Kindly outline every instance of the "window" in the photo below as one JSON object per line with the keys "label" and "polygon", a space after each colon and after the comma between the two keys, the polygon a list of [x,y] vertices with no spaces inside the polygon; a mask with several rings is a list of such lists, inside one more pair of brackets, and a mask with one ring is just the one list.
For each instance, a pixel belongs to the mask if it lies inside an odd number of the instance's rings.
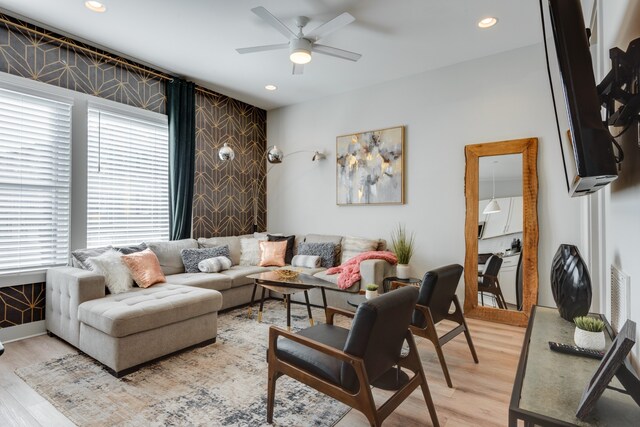
{"label": "window", "polygon": [[142,118],[116,113],[99,108],[88,107],[88,134],[87,247],[111,245],[129,245],[151,240],[169,240],[168,150],[168,129],[166,115],[156,118]]}
{"label": "window", "polygon": [[50,266],[66,264],[68,260],[70,215],[71,123],[71,103],[58,101],[4,89],[0,89],[0,274],[35,270]]}

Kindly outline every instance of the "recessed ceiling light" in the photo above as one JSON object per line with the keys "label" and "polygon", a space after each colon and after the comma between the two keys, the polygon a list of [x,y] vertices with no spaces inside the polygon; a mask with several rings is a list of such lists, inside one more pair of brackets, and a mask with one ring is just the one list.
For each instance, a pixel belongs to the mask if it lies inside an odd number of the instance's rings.
{"label": "recessed ceiling light", "polygon": [[89,1],[85,1],[85,7],[92,11],[96,12],[101,13],[106,11],[106,6],[102,3],[97,1],[91,0],[87,0]]}
{"label": "recessed ceiling light", "polygon": [[277,86],[276,86],[272,84],[267,84],[265,87],[265,89],[269,91],[273,91],[277,90]]}
{"label": "recessed ceiling light", "polygon": [[498,21],[498,19],[494,17],[488,17],[481,19],[478,23],[478,27],[483,28],[489,28],[495,25]]}

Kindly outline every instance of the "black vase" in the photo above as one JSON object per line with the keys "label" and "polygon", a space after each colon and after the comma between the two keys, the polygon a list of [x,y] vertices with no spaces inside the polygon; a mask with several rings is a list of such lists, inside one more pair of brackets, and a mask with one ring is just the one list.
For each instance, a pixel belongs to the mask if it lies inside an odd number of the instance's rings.
{"label": "black vase", "polygon": [[551,273],[551,284],[553,296],[561,317],[571,322],[575,317],[587,315],[590,309],[592,297],[591,280],[588,270],[576,246],[565,244],[561,244],[553,259]]}

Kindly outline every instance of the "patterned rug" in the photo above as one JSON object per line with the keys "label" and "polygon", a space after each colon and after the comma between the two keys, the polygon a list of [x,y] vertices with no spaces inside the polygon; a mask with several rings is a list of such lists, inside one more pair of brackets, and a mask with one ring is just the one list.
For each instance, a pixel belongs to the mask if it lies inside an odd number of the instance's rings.
{"label": "patterned rug", "polygon": [[[76,424],[82,426],[164,426],[168,425],[237,426],[266,426],[266,391],[267,375],[266,352],[269,324],[286,326],[286,313],[281,301],[266,301],[262,324],[257,322],[255,309],[252,320],[248,318],[246,307],[219,315],[217,343],[205,347],[183,352],[145,367],[121,379],[114,378],[100,364],[81,354],[73,354],[17,370],[17,375],[54,405],[61,412]],[[348,407],[287,377],[282,377],[277,381],[274,423],[279,426],[333,426],[349,411]],[[292,304],[292,323],[294,330],[308,326],[306,307]],[[314,309],[314,319],[324,321],[324,312]]]}

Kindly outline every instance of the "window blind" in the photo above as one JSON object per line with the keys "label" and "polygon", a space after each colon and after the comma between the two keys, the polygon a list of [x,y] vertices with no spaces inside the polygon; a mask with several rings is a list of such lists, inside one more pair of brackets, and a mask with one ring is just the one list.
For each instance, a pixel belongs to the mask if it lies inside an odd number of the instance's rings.
{"label": "window blind", "polygon": [[87,216],[87,247],[110,246],[137,244],[146,241],[169,239],[168,138],[168,128],[166,120],[145,120],[89,107],[88,114],[88,187]]}
{"label": "window blind", "polygon": [[4,89],[0,89],[0,274],[27,271],[67,263],[69,248],[71,144],[71,103],[67,103]]}

